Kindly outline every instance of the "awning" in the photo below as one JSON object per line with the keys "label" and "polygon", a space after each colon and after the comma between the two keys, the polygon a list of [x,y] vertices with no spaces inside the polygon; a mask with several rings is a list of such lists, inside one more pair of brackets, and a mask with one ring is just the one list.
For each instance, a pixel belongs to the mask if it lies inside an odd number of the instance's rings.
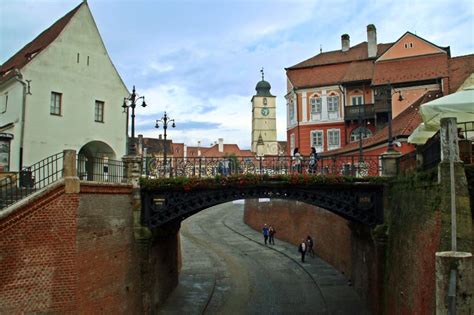
{"label": "awning", "polygon": [[[470,122],[474,121],[474,86],[470,86],[460,91],[437,99],[420,106],[420,113],[423,119],[423,123],[418,126],[408,139],[408,143],[419,144],[423,144],[437,132],[440,128],[440,120],[443,118],[452,117],[457,118],[458,123]],[[462,128],[462,124],[458,127]]]}

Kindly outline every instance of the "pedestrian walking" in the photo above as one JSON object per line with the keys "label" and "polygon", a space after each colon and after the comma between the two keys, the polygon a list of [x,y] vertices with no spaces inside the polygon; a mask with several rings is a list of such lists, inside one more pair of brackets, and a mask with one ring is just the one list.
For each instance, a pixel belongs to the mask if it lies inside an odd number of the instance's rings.
{"label": "pedestrian walking", "polygon": [[315,255],[313,247],[314,246],[314,242],[310,235],[308,235],[306,239],[307,251],[309,255],[310,255],[313,259]]}
{"label": "pedestrian walking", "polygon": [[267,225],[268,224],[264,224],[264,226],[262,230],[262,233],[264,237],[264,242],[266,246],[267,244],[267,243],[269,235],[269,229]]}
{"label": "pedestrian walking", "polygon": [[293,165],[294,171],[298,172],[300,175],[302,172],[302,157],[300,153],[299,152],[299,148],[295,148],[293,152]]}
{"label": "pedestrian walking", "polygon": [[305,239],[303,239],[298,248],[299,253],[300,251],[301,257],[301,262],[305,263],[305,256],[307,251],[307,247]]}
{"label": "pedestrian walking", "polygon": [[271,225],[270,224],[269,231],[269,243],[270,245],[274,245],[275,244],[274,241],[274,236],[276,232],[275,228]]}
{"label": "pedestrian walking", "polygon": [[317,169],[317,165],[318,157],[316,150],[314,147],[311,147],[311,150],[309,164],[309,168],[308,170],[310,174],[315,174]]}

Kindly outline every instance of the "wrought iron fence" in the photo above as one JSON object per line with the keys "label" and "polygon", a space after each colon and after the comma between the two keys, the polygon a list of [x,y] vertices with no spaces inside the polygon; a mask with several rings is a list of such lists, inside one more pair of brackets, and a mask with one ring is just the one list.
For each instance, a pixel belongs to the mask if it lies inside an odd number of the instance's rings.
{"label": "wrought iron fence", "polygon": [[321,157],[314,164],[309,157],[303,157],[297,161],[294,157],[286,156],[260,157],[243,157],[232,156],[228,157],[195,157],[181,158],[175,157],[167,158],[166,163],[162,157],[148,157],[144,159],[144,176],[153,178],[173,176],[196,177],[211,177],[219,175],[224,176],[238,174],[258,174],[265,175],[305,174],[362,177],[369,176],[377,176],[381,175],[381,158],[378,156],[364,156],[363,160],[359,160],[359,156],[339,156]]}
{"label": "wrought iron fence", "polygon": [[460,159],[466,164],[474,164],[474,121],[469,122],[457,123],[459,130],[459,149]]}
{"label": "wrought iron fence", "polygon": [[124,163],[121,161],[109,159],[106,157],[87,157],[83,155],[77,155],[77,170],[78,176],[80,180],[101,182],[120,183],[124,182],[124,176],[125,172],[124,167]]}
{"label": "wrought iron fence", "polygon": [[17,174],[9,176],[0,180],[0,209],[7,207],[28,196],[36,191],[49,185],[62,178],[63,168],[63,162],[64,156],[62,152],[46,158],[28,167],[25,167]]}

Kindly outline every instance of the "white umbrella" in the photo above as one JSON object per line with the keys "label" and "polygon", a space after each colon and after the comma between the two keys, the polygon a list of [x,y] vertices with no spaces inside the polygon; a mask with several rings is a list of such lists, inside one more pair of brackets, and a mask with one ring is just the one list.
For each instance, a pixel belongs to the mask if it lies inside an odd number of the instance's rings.
{"label": "white umbrella", "polygon": [[456,117],[458,123],[469,122],[474,121],[474,86],[470,86],[460,91],[434,100],[420,106],[420,113],[423,119],[423,123],[419,125],[408,139],[408,142],[418,144],[423,144],[437,132],[440,128],[440,119],[448,117]]}

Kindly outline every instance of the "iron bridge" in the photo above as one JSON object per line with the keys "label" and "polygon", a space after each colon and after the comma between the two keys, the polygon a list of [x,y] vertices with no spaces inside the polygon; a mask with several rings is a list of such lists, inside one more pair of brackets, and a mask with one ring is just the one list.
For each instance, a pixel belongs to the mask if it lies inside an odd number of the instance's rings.
{"label": "iron bridge", "polygon": [[372,227],[383,222],[383,194],[384,188],[383,184],[366,183],[332,184],[305,186],[288,184],[284,186],[268,184],[255,187],[225,187],[218,189],[211,189],[195,191],[157,191],[141,189],[142,207],[142,224],[150,228],[155,228],[171,222],[180,221],[200,211],[213,206],[235,200],[254,198],[273,198],[300,201],[328,210],[352,222],[356,222]]}

